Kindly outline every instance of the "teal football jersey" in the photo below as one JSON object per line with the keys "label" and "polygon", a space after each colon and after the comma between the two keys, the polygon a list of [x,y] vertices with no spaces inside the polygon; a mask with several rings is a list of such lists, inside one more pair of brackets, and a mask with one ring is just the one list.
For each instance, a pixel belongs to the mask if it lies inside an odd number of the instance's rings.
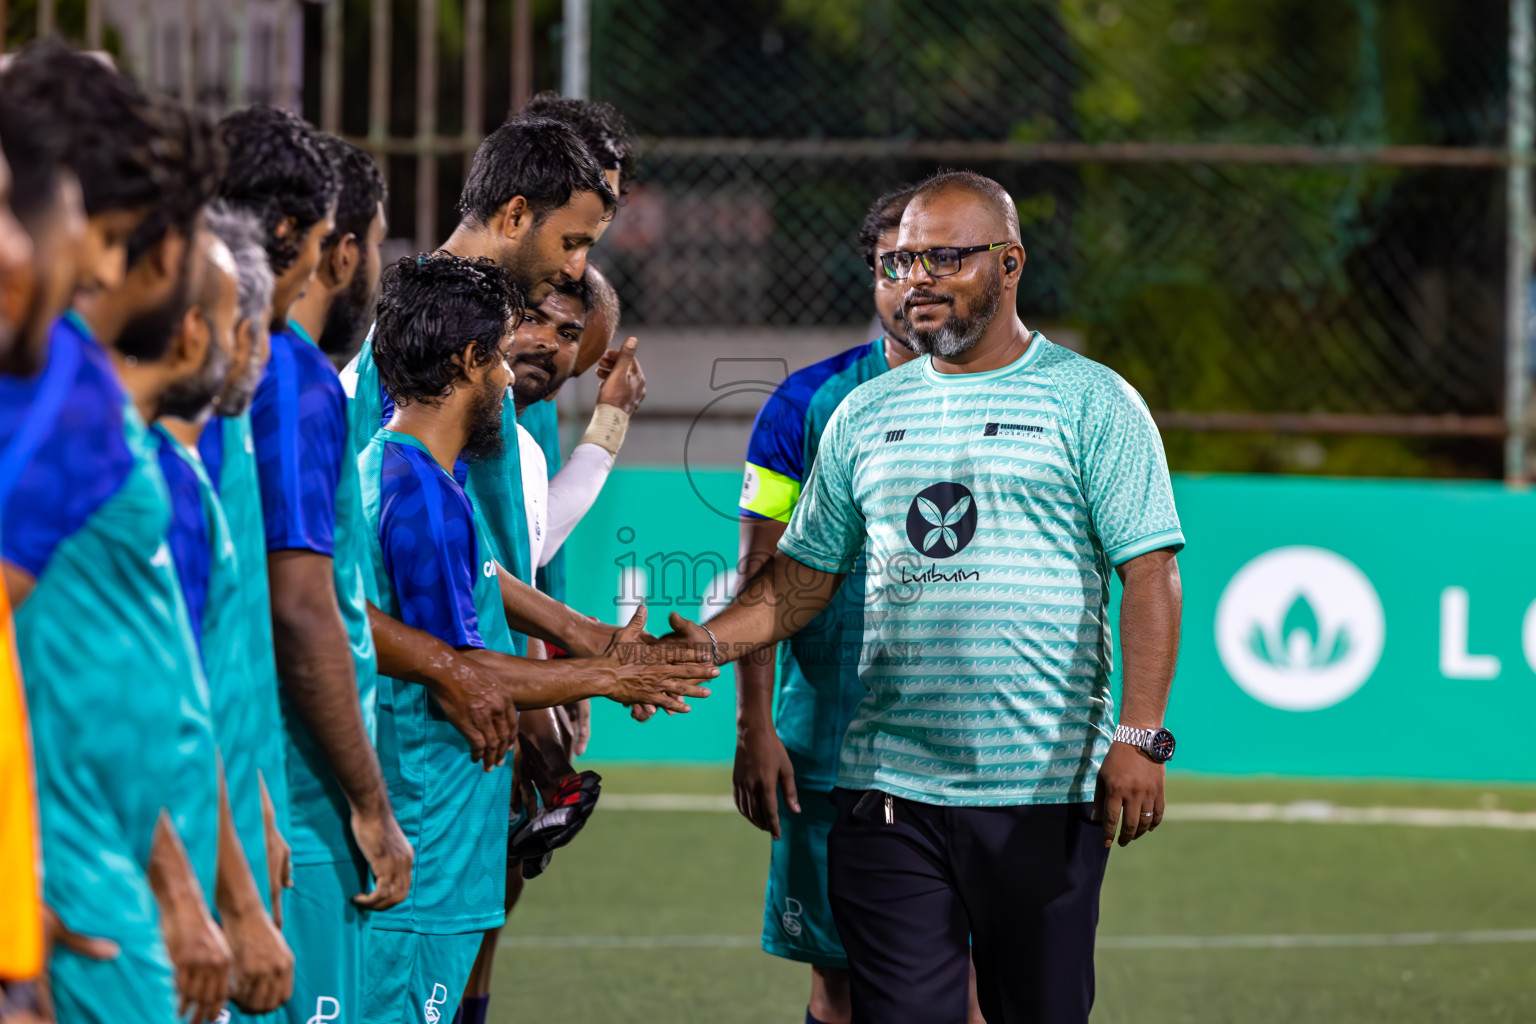
{"label": "teal football jersey", "polygon": [[[255,743],[256,769],[270,796],[278,829],[286,836],[289,830],[285,743],[279,699],[280,686],[274,658],[261,495],[249,413],[233,418],[215,418],[206,429],[198,446],[227,523],[238,567],[237,620],[244,628],[245,669],[250,688],[246,712],[251,718],[246,731]],[[256,876],[265,901],[271,899],[265,875]]]}
{"label": "teal football jersey", "polygon": [[[859,652],[864,630],[864,574],[855,567],[824,611],[780,648],[776,730],[786,748],[798,755],[797,782],[810,788],[830,789],[837,775],[842,737],[866,691],[859,677]],[[790,374],[756,416],[748,450],[739,512],[743,517],[788,520],[816,457],[822,435],[833,412],[856,387],[888,371],[884,336]]]}
{"label": "teal football jersey", "polygon": [[868,598],[860,671],[868,691],[845,735],[838,784],[941,805],[1003,805],[1089,801],[1113,731],[1109,597],[1113,566],[1160,548],[1184,546],[1158,430],[1140,396],[1113,371],[1035,335],[1023,356],[997,371],[941,375],[925,357],[855,389],[830,418],[810,479],[779,547],[786,555],[826,572],[850,572],[861,550],[868,556]]}
{"label": "teal football jersey", "polygon": [[[372,928],[449,935],[494,927],[504,923],[504,886],[512,771],[510,763],[488,771],[472,760],[469,745],[424,686],[380,675],[378,753],[399,823],[417,853],[411,893],[401,905],[372,915]],[[359,458],[375,585],[386,613],[455,647],[515,652],[503,609],[495,559],[485,538],[489,533],[462,488],[414,436],[380,429]]]}
{"label": "teal football jersey", "polygon": [[213,730],[222,760],[233,822],[249,865],[265,903],[270,903],[264,826],[258,772],[273,732],[278,730],[276,691],[253,670],[257,664],[250,649],[251,634],[242,593],[243,570],[222,503],[199,457],[158,426],[175,455],[191,470],[208,536],[206,598],[201,625],[201,654],[210,694]]}

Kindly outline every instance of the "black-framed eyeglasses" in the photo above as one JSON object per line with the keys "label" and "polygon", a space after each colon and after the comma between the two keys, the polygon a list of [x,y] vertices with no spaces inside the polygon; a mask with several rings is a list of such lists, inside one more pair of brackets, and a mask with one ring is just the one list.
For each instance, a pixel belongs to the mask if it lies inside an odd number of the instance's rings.
{"label": "black-framed eyeglasses", "polygon": [[935,278],[953,275],[959,271],[964,257],[975,253],[995,250],[1014,243],[1005,241],[996,243],[965,247],[938,247],[920,251],[897,251],[881,253],[879,257],[883,271],[890,280],[903,280],[908,277],[915,262],[920,258],[927,273]]}

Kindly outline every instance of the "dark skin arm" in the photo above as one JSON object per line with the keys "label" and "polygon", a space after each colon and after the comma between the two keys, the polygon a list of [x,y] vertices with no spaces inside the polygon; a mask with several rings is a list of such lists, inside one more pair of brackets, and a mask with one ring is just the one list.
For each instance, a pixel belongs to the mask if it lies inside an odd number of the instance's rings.
{"label": "dark skin arm", "polygon": [[306,549],[271,552],[268,557],[275,656],[285,694],[326,756],[327,763],[350,804],[352,833],[375,875],[375,889],[354,897],[355,905],[376,911],[398,904],[409,891],[414,854],[394,817],[383,775],[363,722],[350,644],[335,594],[332,559]]}
{"label": "dark skin arm", "polygon": [[404,624],[369,604],[368,608],[380,673],[426,687],[437,700],[451,722],[470,744],[472,759],[483,764],[487,772],[502,764],[517,735],[517,715],[512,699],[499,679],[483,666],[432,635]]}
{"label": "dark skin arm", "polygon": [[[774,728],[772,714],[776,677],[774,659],[760,655],[740,660],[736,667],[738,701],[736,750],[733,773],[733,785],[736,807],[748,821],[778,839],[780,835],[778,792],[782,788],[785,802],[794,813],[800,813],[793,768],[787,753]],[[753,575],[773,557],[787,524],[778,520],[743,518],[740,525],[742,587],[751,582]]]}
{"label": "dark skin arm", "polygon": [[233,820],[222,763],[219,768],[219,826],[215,901],[232,959],[230,1000],[243,1010],[256,1015],[271,1012],[288,1000],[293,990],[294,956],[266,910]]}
{"label": "dark skin arm", "polygon": [[498,564],[498,577],[508,624],[511,629],[537,639],[554,643],[576,658],[601,656],[609,648],[619,629],[579,613],[519,580]]}
{"label": "dark skin arm", "polygon": [[[748,577],[730,606],[709,622],[719,647],[720,663],[747,657],[788,638],[809,624],[827,606],[843,579],[843,574],[827,573],[799,562],[775,550],[760,567]],[[709,636],[703,628],[674,613],[670,619],[675,632],[662,639],[694,649],[701,644],[708,648]]]}
{"label": "dark skin arm", "polygon": [[464,655],[498,672],[519,710],[548,708],[592,697],[604,697],[624,704],[649,703],[682,713],[689,710],[685,697],[707,697],[711,692],[694,681],[717,677],[719,669],[697,660],[673,664],[657,658],[636,656],[626,663],[625,654],[639,655],[648,649],[642,638],[647,609],[642,606],[628,625],[614,635],[614,652],[610,656],[544,660],[526,659],[487,650],[465,650]]}
{"label": "dark skin arm", "polygon": [[[1123,677],[1121,724],[1142,729],[1162,728],[1179,646],[1183,590],[1173,550],[1163,549],[1136,557],[1117,567],[1123,588],[1120,618]],[[1112,744],[1099,772],[1095,800],[1095,815],[1103,824],[1105,847],[1111,846],[1117,834],[1122,847],[1156,828],[1164,816],[1165,765],[1154,762],[1136,748],[1119,742]]]}
{"label": "dark skin arm", "polygon": [[168,955],[175,970],[175,983],[179,998],[179,1016],[198,1024],[214,1021],[224,1008],[228,995],[231,953],[223,935],[207,909],[204,894],[188,860],[187,853],[168,815],[162,811],[153,835],[148,879],[161,913],[161,927]]}

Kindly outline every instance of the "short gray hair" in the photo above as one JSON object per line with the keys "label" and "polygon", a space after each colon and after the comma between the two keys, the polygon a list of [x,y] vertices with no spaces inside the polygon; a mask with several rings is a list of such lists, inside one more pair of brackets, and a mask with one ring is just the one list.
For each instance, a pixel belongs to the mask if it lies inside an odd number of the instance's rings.
{"label": "short gray hair", "polygon": [[265,232],[257,216],[220,199],[207,206],[205,221],[206,227],[230,249],[237,269],[238,313],[241,319],[261,321],[273,295],[274,279],[265,247]]}

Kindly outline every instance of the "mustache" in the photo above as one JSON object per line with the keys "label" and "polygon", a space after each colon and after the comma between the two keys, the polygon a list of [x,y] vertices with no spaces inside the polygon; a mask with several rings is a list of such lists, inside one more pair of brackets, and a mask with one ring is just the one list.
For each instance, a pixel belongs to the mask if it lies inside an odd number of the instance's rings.
{"label": "mustache", "polygon": [[513,362],[514,376],[519,366],[532,366],[543,370],[552,379],[556,371],[553,354],[543,353],[524,356],[518,356]]}
{"label": "mustache", "polygon": [[902,314],[909,313],[912,306],[920,303],[939,302],[953,305],[954,301],[953,297],[937,293],[922,291],[914,291],[908,295],[901,307]]}

